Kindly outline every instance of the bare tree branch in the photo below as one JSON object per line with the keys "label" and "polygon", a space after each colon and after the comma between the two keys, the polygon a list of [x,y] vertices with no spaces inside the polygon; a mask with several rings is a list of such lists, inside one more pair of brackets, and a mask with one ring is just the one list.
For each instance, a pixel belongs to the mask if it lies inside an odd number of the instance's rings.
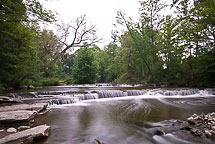
{"label": "bare tree branch", "polygon": [[[89,46],[90,45],[94,44],[100,41],[101,39],[97,37],[96,32],[95,26],[87,23],[87,20],[86,15],[82,15],[76,19],[72,25],[69,25],[69,23],[66,27],[63,23],[63,25],[59,27],[61,28],[59,30],[61,34],[60,34],[59,38],[61,43],[65,46],[59,54],[57,54],[51,64],[54,65],[61,56],[67,52],[67,50],[70,50],[74,48],[75,47],[80,47],[84,45],[86,42]],[[73,36],[72,41],[68,42],[70,38],[70,34],[71,35]]]}

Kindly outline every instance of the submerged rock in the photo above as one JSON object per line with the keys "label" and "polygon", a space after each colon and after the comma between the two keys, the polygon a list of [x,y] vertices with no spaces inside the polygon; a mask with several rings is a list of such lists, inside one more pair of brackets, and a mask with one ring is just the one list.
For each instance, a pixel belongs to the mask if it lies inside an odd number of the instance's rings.
{"label": "submerged rock", "polygon": [[97,139],[94,139],[96,143],[94,144],[104,144],[104,143]]}
{"label": "submerged rock", "polygon": [[51,127],[46,125],[42,125],[29,129],[19,132],[12,134],[11,134],[0,139],[0,144],[9,144],[26,143],[32,143],[34,139],[44,137],[48,137],[50,132]]}

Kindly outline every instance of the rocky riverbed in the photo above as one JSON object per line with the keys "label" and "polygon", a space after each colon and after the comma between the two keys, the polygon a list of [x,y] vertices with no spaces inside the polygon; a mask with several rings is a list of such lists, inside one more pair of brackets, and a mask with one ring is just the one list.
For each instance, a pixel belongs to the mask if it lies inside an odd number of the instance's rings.
{"label": "rocky riverbed", "polygon": [[156,123],[149,123],[148,125],[152,127],[152,128],[146,129],[144,130],[149,132],[153,135],[164,135],[170,133],[177,136],[182,139],[189,141],[191,140],[200,142],[205,143],[205,142],[211,144],[215,143],[215,112],[211,112],[213,113],[201,114],[200,115],[194,114],[186,119],[188,120],[181,121],[183,120],[167,120]]}
{"label": "rocky riverbed", "polygon": [[11,98],[7,97],[0,97],[0,144],[12,144],[27,143],[31,143],[36,139],[48,136],[50,131],[51,127],[45,124],[37,126],[34,127],[33,122],[34,124],[34,119],[39,115],[44,114],[47,110],[47,108],[48,104],[46,103],[23,104],[21,100]]}

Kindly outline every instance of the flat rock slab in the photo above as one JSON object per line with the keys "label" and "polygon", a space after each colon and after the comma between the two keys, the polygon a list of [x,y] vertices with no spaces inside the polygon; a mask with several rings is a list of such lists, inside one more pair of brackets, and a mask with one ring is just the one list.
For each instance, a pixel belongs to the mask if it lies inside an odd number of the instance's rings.
{"label": "flat rock slab", "polygon": [[19,99],[17,98],[12,98],[4,96],[0,96],[0,104],[3,103],[20,103],[23,102]]}
{"label": "flat rock slab", "polygon": [[50,132],[51,127],[46,125],[42,125],[29,129],[19,132],[12,134],[9,135],[0,139],[0,144],[15,144],[31,142],[36,138],[44,137],[48,137]]}
{"label": "flat rock slab", "polygon": [[0,112],[0,123],[18,123],[23,122],[23,123],[27,122],[32,119],[34,118],[37,113],[36,111],[22,110],[18,110],[16,111]]}
{"label": "flat rock slab", "polygon": [[47,103],[35,103],[33,104],[19,104],[15,105],[7,106],[0,107],[0,112],[16,111],[19,110],[30,110],[40,112],[46,109],[48,105]]}

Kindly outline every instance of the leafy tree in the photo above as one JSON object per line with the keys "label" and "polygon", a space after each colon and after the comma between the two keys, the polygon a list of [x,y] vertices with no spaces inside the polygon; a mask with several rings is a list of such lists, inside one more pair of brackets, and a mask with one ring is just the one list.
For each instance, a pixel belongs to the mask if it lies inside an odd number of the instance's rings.
{"label": "leafy tree", "polygon": [[12,24],[13,23],[9,24],[6,25],[2,24],[1,23],[0,32],[0,41],[1,45],[0,54],[0,62],[1,60],[0,67],[1,71],[0,72],[0,82],[3,84],[11,86],[19,86],[24,79],[30,79],[34,78],[34,77],[37,72],[37,66],[36,51],[35,47],[32,41],[32,35],[34,34],[28,27],[21,25],[23,24],[18,23]]}
{"label": "leafy tree", "polygon": [[35,80],[39,76],[37,64],[37,59],[36,55],[37,53],[37,49],[35,43],[35,39],[36,33],[34,28],[32,27],[34,22],[43,21],[43,22],[47,21],[49,22],[54,20],[53,14],[43,9],[39,2],[35,0],[25,0],[27,1],[19,0],[1,0],[0,3],[0,44],[1,42],[0,51],[0,83],[6,86],[10,86],[17,87],[23,84],[24,80]]}
{"label": "leafy tree", "polygon": [[73,76],[73,83],[78,84],[90,84],[95,83],[98,77],[98,67],[95,62],[94,52],[92,48],[89,48],[86,44],[85,46],[80,48],[75,54],[76,56],[74,60],[74,64],[73,73],[72,78]]}
{"label": "leafy tree", "polygon": [[140,11],[142,28],[147,28],[148,30],[147,36],[148,34],[150,38],[150,46],[152,50],[153,56],[153,64],[157,63],[156,62],[156,52],[157,54],[156,45],[156,34],[160,27],[160,22],[161,24],[162,18],[161,12],[167,5],[165,3],[160,0],[144,0],[146,1],[141,1],[140,4],[141,6]]}
{"label": "leafy tree", "polygon": [[[52,76],[52,75],[54,72],[53,64],[52,66],[51,63],[56,55],[58,54],[62,47],[62,45],[59,40],[57,36],[51,31],[45,29],[41,31],[37,30],[36,43],[38,48],[37,53],[39,67],[39,71],[44,74],[42,75],[46,77]],[[49,70],[51,69],[52,71]]]}

